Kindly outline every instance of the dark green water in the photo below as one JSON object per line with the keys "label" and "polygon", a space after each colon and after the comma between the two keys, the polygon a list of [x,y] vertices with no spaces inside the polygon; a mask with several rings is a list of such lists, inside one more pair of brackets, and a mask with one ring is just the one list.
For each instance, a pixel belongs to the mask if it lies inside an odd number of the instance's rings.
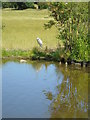
{"label": "dark green water", "polygon": [[70,65],[72,66],[59,65],[59,63],[47,62],[41,62],[37,61],[25,63],[21,63],[13,61],[9,61],[5,62],[3,60],[2,69],[2,94],[2,100],[3,98],[2,108],[3,118],[53,118],[87,118],[88,116],[88,76],[89,74],[87,68],[83,68],[76,66]]}

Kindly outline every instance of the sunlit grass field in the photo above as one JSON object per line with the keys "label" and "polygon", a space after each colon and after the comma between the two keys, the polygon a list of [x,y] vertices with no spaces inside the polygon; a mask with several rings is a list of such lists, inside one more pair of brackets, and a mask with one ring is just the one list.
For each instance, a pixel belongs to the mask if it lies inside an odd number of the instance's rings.
{"label": "sunlit grass field", "polygon": [[48,10],[39,10],[33,9],[21,10],[17,10],[3,9],[2,12],[2,22],[3,26],[2,33],[2,48],[9,49],[19,49],[28,50],[33,48],[34,47],[38,46],[36,39],[38,37],[42,39],[43,43],[43,45],[44,49],[47,45],[48,48],[53,48],[57,47],[58,40],[56,39],[57,33],[58,33],[56,28],[54,26],[50,29],[45,30],[44,27],[44,23],[47,23],[51,18],[50,19]]}

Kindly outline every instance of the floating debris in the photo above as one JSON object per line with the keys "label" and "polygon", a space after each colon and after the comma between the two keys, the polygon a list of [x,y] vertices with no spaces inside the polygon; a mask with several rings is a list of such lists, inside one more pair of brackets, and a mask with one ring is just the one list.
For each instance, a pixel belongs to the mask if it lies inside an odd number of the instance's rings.
{"label": "floating debris", "polygon": [[22,60],[21,58],[20,63],[26,63],[27,61],[23,59]]}

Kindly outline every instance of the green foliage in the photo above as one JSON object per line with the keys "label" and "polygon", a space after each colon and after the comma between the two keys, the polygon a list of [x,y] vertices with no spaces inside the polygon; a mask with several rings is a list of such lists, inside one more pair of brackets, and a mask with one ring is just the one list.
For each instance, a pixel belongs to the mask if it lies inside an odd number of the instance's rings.
{"label": "green foliage", "polygon": [[81,38],[76,41],[76,45],[75,45],[73,50],[72,48],[72,53],[70,57],[75,59],[76,60],[81,60],[88,61],[88,56],[87,43],[85,43]]}
{"label": "green foliage", "polygon": [[41,57],[45,57],[46,54],[44,54],[46,53],[42,51],[36,47],[34,47],[32,51],[33,55]]}
{"label": "green foliage", "polygon": [[14,4],[14,8],[20,10],[26,9],[27,7],[25,3],[23,2],[17,2]]}
{"label": "green foliage", "polygon": [[41,57],[45,57],[46,55],[47,54],[43,51],[42,51],[36,47],[35,46],[32,50],[31,54],[31,58],[37,60],[35,59],[39,59]]}
{"label": "green foliage", "polygon": [[37,5],[38,3],[38,8],[41,9],[47,9],[48,7],[48,3],[46,2],[38,2]]}
{"label": "green foliage", "polygon": [[61,57],[60,57],[62,54],[62,50],[58,49],[54,50],[56,51],[50,50],[48,48],[47,52],[46,50],[41,50],[35,47],[36,48],[33,48],[31,56],[32,58],[37,59],[41,57],[43,57],[48,60],[59,61],[60,61]]}
{"label": "green foliage", "polygon": [[51,52],[50,54],[53,59],[53,60],[58,61],[60,61],[60,57],[61,53],[60,55],[60,50],[57,49],[55,52]]}
{"label": "green foliage", "polygon": [[34,3],[32,2],[25,2],[25,4],[27,7],[28,8],[34,8]]}
{"label": "green foliage", "polygon": [[32,2],[2,2],[2,8],[13,8],[19,10],[21,10],[29,8],[34,8],[34,3]]}
{"label": "green foliage", "polygon": [[2,8],[9,8],[10,7],[10,3],[8,2],[2,2]]}
{"label": "green foliage", "polygon": [[73,2],[74,3],[70,2],[66,4],[65,2],[54,2],[56,3],[51,3],[49,9],[51,12],[50,16],[51,16],[54,18],[55,22],[52,22],[56,24],[52,24],[51,22],[49,22],[46,24],[46,28],[51,28],[51,26],[56,25],[57,28],[59,33],[58,38],[58,39],[63,41],[65,48],[64,54],[65,53],[67,57],[65,58],[69,59],[68,58],[87,61],[89,60],[88,50],[90,45],[89,46],[88,33],[88,3],[80,3],[82,2],[77,3]]}
{"label": "green foliage", "polygon": [[46,29],[51,28],[54,24],[55,26],[55,24],[54,20],[50,20],[49,22],[44,24],[44,28]]}
{"label": "green foliage", "polygon": [[[29,8],[36,8],[34,6],[34,2],[2,2],[2,8],[12,8],[16,9],[21,10]],[[44,2],[38,2],[37,4],[39,9],[47,9],[48,7],[48,3],[47,2],[43,3]]]}

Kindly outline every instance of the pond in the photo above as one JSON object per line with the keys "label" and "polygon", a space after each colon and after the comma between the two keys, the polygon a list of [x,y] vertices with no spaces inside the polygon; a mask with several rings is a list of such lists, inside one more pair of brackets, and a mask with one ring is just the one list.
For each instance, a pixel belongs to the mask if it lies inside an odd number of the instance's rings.
{"label": "pond", "polygon": [[26,63],[21,63],[18,61],[3,61],[2,66],[2,114],[3,118],[88,118],[88,72],[88,68],[80,68],[82,67],[72,65],[66,66],[63,64],[59,65],[59,63],[50,62],[38,61],[30,61]]}

